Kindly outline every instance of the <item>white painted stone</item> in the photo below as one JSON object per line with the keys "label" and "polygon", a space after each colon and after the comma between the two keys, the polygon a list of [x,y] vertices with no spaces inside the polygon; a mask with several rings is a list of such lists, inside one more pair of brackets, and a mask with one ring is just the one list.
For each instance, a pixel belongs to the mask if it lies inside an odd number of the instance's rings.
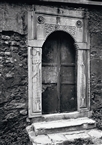
{"label": "white painted stone", "polygon": [[102,145],[102,139],[97,138],[99,139],[96,138],[92,138],[92,143],[93,141],[94,145]]}
{"label": "white painted stone", "polygon": [[67,140],[67,138],[64,138],[66,137],[62,134],[48,134],[48,136],[55,144],[55,142],[59,142],[62,143],[62,142]]}
{"label": "white painted stone", "polygon": [[28,132],[32,131],[32,125],[30,125],[26,127],[27,132],[30,133]]}
{"label": "white painted stone", "polygon": [[79,117],[80,115],[81,114],[77,111],[73,112],[65,113],[59,113],[51,114],[43,115],[44,119],[48,121],[51,121],[65,119],[74,119]]}
{"label": "white painted stone", "polygon": [[86,133],[82,133],[76,134],[77,133],[73,134],[69,135],[71,134],[67,135],[64,136],[66,137],[68,141],[74,141],[76,139],[87,139],[91,137]]}
{"label": "white painted stone", "polygon": [[40,136],[36,136],[34,139],[34,143],[36,144],[43,145],[48,145],[46,144],[51,145],[52,143],[50,139],[49,139],[47,135],[38,135]]}
{"label": "white painted stone", "polygon": [[55,128],[59,128],[66,127],[76,126],[88,123],[89,124],[94,124],[95,122],[95,121],[86,117],[82,117],[84,118],[73,119],[63,120],[65,119],[61,120],[47,122],[33,123],[33,125],[35,129],[35,130],[44,129],[48,129],[53,128],[51,129]]}
{"label": "white painted stone", "polygon": [[34,131],[30,131],[29,134],[29,138],[31,142],[35,142],[34,141],[35,136]]}
{"label": "white painted stone", "polygon": [[88,130],[88,134],[92,137],[97,138],[101,138],[102,136],[102,131],[101,130],[93,129],[89,131]]}

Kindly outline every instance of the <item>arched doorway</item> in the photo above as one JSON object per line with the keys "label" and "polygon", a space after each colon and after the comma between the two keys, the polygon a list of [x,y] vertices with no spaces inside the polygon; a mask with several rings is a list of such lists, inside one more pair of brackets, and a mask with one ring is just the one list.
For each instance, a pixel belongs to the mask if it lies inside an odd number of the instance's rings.
{"label": "arched doorway", "polygon": [[42,48],[42,113],[45,114],[55,113],[62,112],[69,112],[76,111],[77,109],[77,105],[76,86],[76,51],[74,45],[74,39],[67,33],[63,31],[55,31],[47,38]]}

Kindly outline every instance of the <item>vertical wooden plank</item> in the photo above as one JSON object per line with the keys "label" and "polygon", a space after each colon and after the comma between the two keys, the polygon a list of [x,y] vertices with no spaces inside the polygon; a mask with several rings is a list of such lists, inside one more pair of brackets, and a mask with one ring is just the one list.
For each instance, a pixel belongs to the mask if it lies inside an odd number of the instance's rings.
{"label": "vertical wooden plank", "polygon": [[58,72],[57,77],[57,85],[58,99],[58,110],[60,113],[60,80],[61,82],[60,77],[61,73],[60,75],[61,71],[61,51],[60,53],[61,49],[61,39],[59,39],[61,38],[57,39],[57,52],[58,50],[57,55],[57,74]]}

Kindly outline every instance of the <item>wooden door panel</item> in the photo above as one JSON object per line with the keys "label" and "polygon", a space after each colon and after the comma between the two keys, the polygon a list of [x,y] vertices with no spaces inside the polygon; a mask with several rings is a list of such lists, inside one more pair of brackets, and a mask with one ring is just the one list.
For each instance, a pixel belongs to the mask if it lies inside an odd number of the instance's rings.
{"label": "wooden door panel", "polygon": [[43,97],[42,102],[42,106],[43,114],[52,113],[57,113],[58,111],[58,98],[57,93],[58,95],[57,90],[57,84],[53,84],[47,85],[48,84],[44,85],[43,84],[43,88],[42,99]]}
{"label": "wooden door panel", "polygon": [[45,43],[43,47],[42,54],[42,86],[43,90],[42,97],[42,108],[43,114],[53,113],[57,113],[58,111],[58,99],[57,82],[57,56],[56,58],[57,54],[57,42],[55,37],[51,36],[49,36],[49,38]]}
{"label": "wooden door panel", "polygon": [[56,58],[57,50],[57,42],[53,39],[55,38],[51,38],[51,40],[48,40],[43,47],[44,51],[43,49],[42,60],[42,62],[45,63],[49,64],[50,63],[57,63],[57,56]]}
{"label": "wooden door panel", "polygon": [[53,83],[57,83],[57,67],[51,67],[45,66],[47,67],[42,67],[43,74],[42,75],[42,83],[50,83],[48,84]]}
{"label": "wooden door panel", "polygon": [[70,39],[67,35],[63,41],[62,39],[61,48],[61,63],[68,63],[66,64],[70,63],[68,64],[72,63],[75,63],[75,50],[72,40],[70,40]]}
{"label": "wooden door panel", "polygon": [[68,112],[77,110],[77,105],[76,92],[76,88],[75,84],[76,82],[75,78],[76,80],[75,71],[75,50],[73,38],[72,40],[71,37],[67,35],[65,35],[65,36],[61,38],[62,42],[60,46],[62,47],[60,49],[61,53],[61,57],[60,55],[61,61],[61,69],[60,67],[61,71],[60,74],[61,78],[60,87],[60,112]]}
{"label": "wooden door panel", "polygon": [[70,65],[70,67],[66,67],[62,66],[61,69],[61,83],[65,84],[63,83],[68,84],[75,84],[75,67],[71,67]]}
{"label": "wooden door panel", "polygon": [[73,43],[73,39],[66,33],[62,32],[58,31],[60,32],[56,32],[49,36],[42,49],[42,86],[44,89],[43,88],[42,99],[42,106],[43,114],[61,112],[68,112],[76,110],[77,106],[76,99],[75,80],[75,49]]}
{"label": "wooden door panel", "polygon": [[62,112],[66,112],[75,111],[77,108],[77,102],[76,95],[75,91],[76,93],[75,89],[75,85],[61,85],[61,94],[60,103],[61,101],[60,106],[60,111]]}

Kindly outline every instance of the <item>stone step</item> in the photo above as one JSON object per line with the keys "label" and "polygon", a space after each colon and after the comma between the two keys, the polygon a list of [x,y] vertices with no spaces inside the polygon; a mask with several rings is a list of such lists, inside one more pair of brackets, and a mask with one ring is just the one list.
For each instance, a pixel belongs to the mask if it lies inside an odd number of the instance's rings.
{"label": "stone step", "polygon": [[71,132],[51,134],[41,135],[35,136],[34,131],[29,130],[28,132],[31,144],[32,145],[67,145],[71,144],[84,145],[88,144],[91,145],[102,145],[102,131],[97,129],[91,129],[89,130],[73,131]]}
{"label": "stone step", "polygon": [[96,126],[96,122],[93,120],[86,117],[82,117],[84,118],[70,119],[65,119],[53,121],[45,122],[46,121],[42,122],[34,123],[33,122],[32,127],[34,131],[36,136],[38,135],[42,135],[55,133],[73,131],[77,130],[81,130],[95,128]]}

